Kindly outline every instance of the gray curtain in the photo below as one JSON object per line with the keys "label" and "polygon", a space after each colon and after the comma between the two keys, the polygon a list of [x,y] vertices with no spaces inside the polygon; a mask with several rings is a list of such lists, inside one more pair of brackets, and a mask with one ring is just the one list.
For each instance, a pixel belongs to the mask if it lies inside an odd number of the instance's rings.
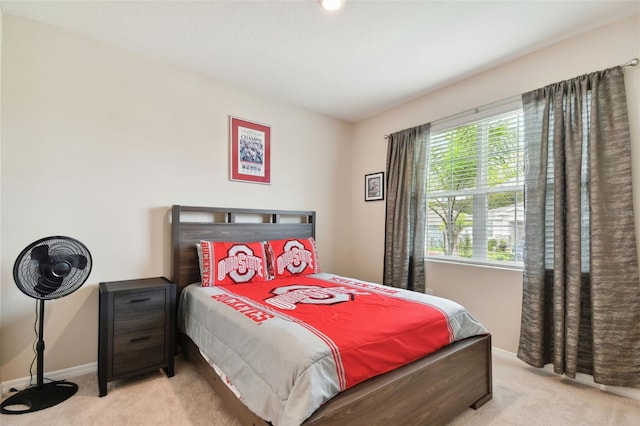
{"label": "gray curtain", "polygon": [[518,357],[537,368],[552,362],[556,373],[574,377],[577,372],[592,374],[596,383],[640,388],[640,285],[632,200],[630,139],[623,73],[621,66],[547,86],[523,95],[525,130],[525,236],[523,307]]}
{"label": "gray curtain", "polygon": [[425,249],[426,199],[427,154],[430,131],[430,124],[426,124],[389,135],[387,155],[387,191],[385,237],[384,284],[420,292],[425,292],[425,271],[424,267]]}

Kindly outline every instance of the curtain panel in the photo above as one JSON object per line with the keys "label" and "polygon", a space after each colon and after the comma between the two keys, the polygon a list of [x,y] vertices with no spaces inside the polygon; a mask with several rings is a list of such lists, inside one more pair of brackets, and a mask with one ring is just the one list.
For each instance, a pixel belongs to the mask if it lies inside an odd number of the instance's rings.
{"label": "curtain panel", "polygon": [[383,284],[420,292],[425,292],[425,265],[426,188],[428,144],[431,124],[424,124],[389,135],[387,155],[387,198],[386,205],[384,273]]}
{"label": "curtain panel", "polygon": [[552,362],[556,373],[574,377],[577,372],[592,374],[596,383],[640,388],[640,284],[632,200],[630,139],[623,71],[621,66],[582,76],[523,94],[525,129],[525,241],[522,321],[518,357],[537,368]]}

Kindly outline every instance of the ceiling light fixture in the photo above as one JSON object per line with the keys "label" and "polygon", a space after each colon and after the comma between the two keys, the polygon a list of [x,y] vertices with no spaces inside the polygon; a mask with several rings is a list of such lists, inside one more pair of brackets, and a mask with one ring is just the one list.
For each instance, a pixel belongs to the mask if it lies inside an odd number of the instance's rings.
{"label": "ceiling light fixture", "polygon": [[318,0],[318,2],[325,10],[330,11],[336,11],[341,8],[344,2],[344,0]]}

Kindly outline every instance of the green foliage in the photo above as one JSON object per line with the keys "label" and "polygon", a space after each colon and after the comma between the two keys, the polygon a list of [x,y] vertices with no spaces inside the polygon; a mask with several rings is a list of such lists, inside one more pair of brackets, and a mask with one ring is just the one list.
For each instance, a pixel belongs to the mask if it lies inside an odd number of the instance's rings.
{"label": "green foliage", "polygon": [[462,240],[459,243],[459,256],[464,257],[468,258],[472,257],[472,249],[470,236],[467,233]]}
{"label": "green foliage", "polygon": [[517,205],[518,203],[522,203],[523,199],[523,194],[522,190],[517,192],[501,192],[491,193],[487,194],[488,202],[488,208],[492,209]]}
{"label": "green foliage", "polygon": [[518,148],[518,143],[517,132],[513,129],[507,126],[505,122],[501,120],[497,120],[489,125],[488,132],[487,146],[488,170],[488,186],[493,187],[498,186],[513,179],[518,176],[518,171],[521,167],[521,156],[522,154]]}
{"label": "green foliage", "polygon": [[429,184],[427,191],[443,190],[447,191],[467,189],[475,187],[478,170],[476,160],[478,156],[478,147],[479,128],[477,124],[468,125],[451,130],[445,134],[444,144],[433,145],[429,152],[431,163],[429,174]]}
{"label": "green foliage", "polygon": [[503,261],[510,261],[514,260],[514,256],[512,254],[508,253],[503,253],[499,252],[497,253],[488,253],[488,259],[490,260]]}

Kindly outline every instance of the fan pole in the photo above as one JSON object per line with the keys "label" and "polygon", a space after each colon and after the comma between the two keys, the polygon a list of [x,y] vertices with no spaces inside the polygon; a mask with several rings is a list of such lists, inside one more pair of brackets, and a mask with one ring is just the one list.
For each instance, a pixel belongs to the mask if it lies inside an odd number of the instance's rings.
{"label": "fan pole", "polygon": [[37,359],[37,389],[41,390],[43,388],[44,380],[44,353],[45,345],[43,336],[44,330],[44,302],[43,298],[38,300],[39,306],[39,314],[38,337],[38,341],[36,345]]}

